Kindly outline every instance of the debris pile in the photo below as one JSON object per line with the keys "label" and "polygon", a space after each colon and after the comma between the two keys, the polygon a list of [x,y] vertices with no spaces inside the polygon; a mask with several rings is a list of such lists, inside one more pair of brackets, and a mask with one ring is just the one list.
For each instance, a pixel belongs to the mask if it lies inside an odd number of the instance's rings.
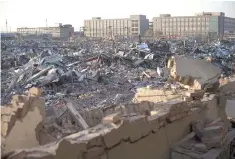
{"label": "debris pile", "polygon": [[[167,102],[177,99],[187,102],[200,99],[204,96],[205,92],[211,92],[218,89],[220,82],[220,78],[223,79],[233,75],[235,50],[234,43],[217,42],[209,43],[196,43],[189,40],[185,42],[181,40],[155,41],[151,42],[139,43],[125,39],[110,40],[92,39],[83,38],[79,39],[70,39],[70,41],[31,40],[15,41],[4,41],[2,51],[2,97],[1,104],[6,105],[15,94],[27,94],[29,89],[35,87],[42,88],[43,92],[34,92],[34,94],[41,94],[45,101],[46,117],[46,121],[44,122],[45,134],[51,134],[50,138],[52,141],[82,130],[100,123],[103,117],[100,112],[95,115],[90,115],[89,112],[102,110],[112,105],[121,105],[131,103],[139,103],[147,100],[155,103],[160,102]],[[184,107],[178,109],[178,104],[177,107],[172,108],[172,116],[168,118],[170,122],[185,117],[188,112],[188,108]],[[79,113],[84,121],[77,119]]]}
{"label": "debris pile", "polygon": [[[207,123],[200,121],[196,121],[192,122],[191,126],[193,131],[179,142],[173,149],[174,154],[175,153],[181,153],[188,156],[197,158],[198,157],[202,156],[207,153],[212,149],[220,149],[220,148],[224,150],[226,148],[230,141],[228,139],[228,130],[224,125],[224,121],[219,118],[211,122]],[[216,152],[219,153],[219,152],[220,151]]]}

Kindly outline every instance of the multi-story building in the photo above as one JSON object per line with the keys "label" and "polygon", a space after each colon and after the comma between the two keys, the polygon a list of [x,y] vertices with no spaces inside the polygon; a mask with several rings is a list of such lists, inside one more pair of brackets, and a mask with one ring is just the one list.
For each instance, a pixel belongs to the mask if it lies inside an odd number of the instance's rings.
{"label": "multi-story building", "polygon": [[153,30],[155,34],[160,32],[164,36],[175,36],[179,37],[190,36],[211,36],[221,38],[223,37],[225,32],[235,30],[235,18],[233,18],[225,17],[225,14],[221,12],[202,12],[204,13],[195,14],[195,16],[177,16],[171,17],[171,15],[169,14],[162,14],[158,17],[154,17],[153,20]]}
{"label": "multi-story building", "polygon": [[149,20],[145,18],[147,17],[144,15],[132,15],[128,18],[120,19],[102,19],[99,17],[95,17],[90,20],[84,20],[84,32],[85,36],[90,37],[109,37],[128,36],[140,36],[144,35],[145,31],[149,28]]}
{"label": "multi-story building", "polygon": [[24,27],[26,28],[17,28],[17,33],[18,33],[24,36],[31,35],[36,35],[49,34],[53,37],[51,38],[66,39],[67,39],[72,36],[74,32],[74,27],[73,29],[72,25],[63,25],[60,23],[59,22],[58,26],[52,27],[44,27],[30,28]]}
{"label": "multi-story building", "polygon": [[224,34],[228,34],[235,33],[235,18],[225,17],[224,20]]}

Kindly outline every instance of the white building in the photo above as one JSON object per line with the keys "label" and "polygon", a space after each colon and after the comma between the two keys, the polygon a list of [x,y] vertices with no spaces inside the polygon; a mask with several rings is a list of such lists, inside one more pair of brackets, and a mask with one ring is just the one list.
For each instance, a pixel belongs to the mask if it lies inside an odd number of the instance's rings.
{"label": "white building", "polygon": [[62,25],[61,22],[58,26],[52,27],[44,27],[30,28],[26,27],[22,28],[17,28],[17,33],[18,33],[24,36],[31,35],[36,35],[49,34],[53,37],[52,38],[62,39],[66,39],[70,38],[73,35],[74,31],[74,27],[73,29],[72,25]]}
{"label": "white building", "polygon": [[88,37],[109,37],[128,36],[139,36],[139,35],[143,36],[145,32],[149,27],[149,20],[145,18],[147,17],[144,15],[132,15],[128,18],[118,19],[102,19],[99,17],[95,17],[90,20],[85,20],[84,23],[84,35]]}

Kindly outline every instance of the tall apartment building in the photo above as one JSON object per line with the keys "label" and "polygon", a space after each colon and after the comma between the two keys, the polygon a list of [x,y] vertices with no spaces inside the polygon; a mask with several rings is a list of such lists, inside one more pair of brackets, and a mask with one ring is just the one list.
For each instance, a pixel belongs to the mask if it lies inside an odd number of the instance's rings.
{"label": "tall apartment building", "polygon": [[190,36],[212,36],[221,38],[225,35],[223,34],[227,31],[230,32],[235,30],[235,18],[233,18],[225,17],[225,14],[221,12],[202,12],[204,13],[199,13],[194,16],[175,16],[173,17],[169,14],[162,14],[158,17],[154,17],[153,20],[153,32],[155,33],[160,31],[161,32],[163,36],[175,36],[179,37]]}
{"label": "tall apartment building", "polygon": [[31,35],[36,35],[49,34],[53,37],[51,38],[63,39],[67,39],[72,36],[74,32],[74,27],[73,29],[72,25],[66,24],[68,25],[63,25],[60,23],[59,22],[58,26],[52,27],[44,27],[30,28],[24,27],[26,28],[17,28],[17,33],[18,33],[24,36]]}
{"label": "tall apartment building", "polygon": [[107,37],[126,36],[143,36],[145,32],[149,27],[149,21],[146,17],[145,15],[132,15],[128,18],[120,19],[102,19],[99,17],[95,17],[90,20],[84,20],[84,35],[88,37]]}

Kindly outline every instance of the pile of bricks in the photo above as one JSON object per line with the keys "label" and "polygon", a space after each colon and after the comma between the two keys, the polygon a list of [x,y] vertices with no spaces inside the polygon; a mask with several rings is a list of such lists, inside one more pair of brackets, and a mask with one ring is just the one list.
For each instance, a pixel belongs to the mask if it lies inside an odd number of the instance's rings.
{"label": "pile of bricks", "polygon": [[200,139],[201,143],[205,145],[207,149],[216,148],[220,147],[226,142],[227,136],[226,138],[227,131],[224,126],[224,123],[220,120],[222,119],[218,119],[208,124],[205,124],[200,121],[199,121],[192,123],[192,128],[197,137]]}

